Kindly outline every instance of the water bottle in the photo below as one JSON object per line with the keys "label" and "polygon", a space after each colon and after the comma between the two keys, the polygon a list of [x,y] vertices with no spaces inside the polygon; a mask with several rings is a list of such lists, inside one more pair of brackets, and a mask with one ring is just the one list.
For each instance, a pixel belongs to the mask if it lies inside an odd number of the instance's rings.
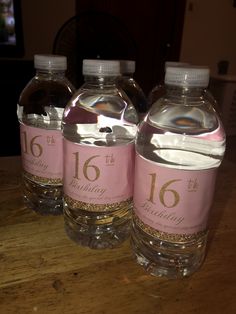
{"label": "water bottle", "polygon": [[133,225],[132,223],[131,240],[132,250],[138,263],[150,273],[157,276],[165,276],[171,278],[179,278],[190,275],[200,268],[205,256],[208,231],[209,212],[214,194],[214,187],[217,170],[221,163],[225,150],[225,135],[223,127],[218,115],[209,101],[209,97],[205,97],[209,79],[209,69],[204,67],[166,67],[165,86],[166,94],[153,105],[146,117],[139,127],[136,142],[136,147]]}
{"label": "water bottle", "polygon": [[139,116],[140,120],[144,117],[148,110],[148,106],[147,99],[142,89],[133,76],[135,72],[135,65],[136,67],[135,61],[131,60],[121,60],[120,62],[121,74],[122,74],[118,79],[118,84],[120,88],[122,88],[130,99],[134,106]]}
{"label": "water bottle", "polygon": [[21,153],[23,173],[23,191],[24,199],[28,207],[43,215],[51,214],[54,215],[62,214],[63,210],[62,192],[63,166],[63,142],[61,130],[61,121],[64,108],[74,92],[74,88],[64,75],[67,67],[67,60],[65,56],[53,55],[35,55],[34,58],[35,75],[22,91],[17,108],[17,112],[20,125],[21,149]]}
{"label": "water bottle", "polygon": [[69,237],[77,243],[81,245],[96,249],[109,248],[115,247],[124,241],[130,234],[131,213],[133,194],[134,148],[134,142],[137,130],[138,117],[135,109],[126,94],[116,86],[117,78],[120,74],[120,66],[118,61],[94,59],[96,60],[83,60],[83,73],[85,82],[77,91],[68,104],[65,110],[62,123],[64,140],[64,211],[65,229]]}

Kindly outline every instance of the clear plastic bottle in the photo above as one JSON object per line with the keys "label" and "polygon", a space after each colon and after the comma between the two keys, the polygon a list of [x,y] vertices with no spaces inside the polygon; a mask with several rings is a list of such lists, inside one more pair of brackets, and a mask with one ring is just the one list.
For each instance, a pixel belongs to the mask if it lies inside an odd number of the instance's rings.
{"label": "clear plastic bottle", "polygon": [[139,116],[140,120],[144,117],[148,110],[148,106],[147,99],[142,89],[138,83],[136,81],[133,76],[135,72],[135,61],[131,60],[121,60],[120,62],[121,74],[122,74],[118,79],[118,84],[120,88],[122,88],[130,99],[134,106]]}
{"label": "clear plastic bottle", "polygon": [[176,278],[190,275],[198,269],[204,260],[207,241],[209,212],[214,194],[214,186],[217,169],[220,165],[225,151],[225,133],[219,118],[208,98],[205,98],[205,89],[208,85],[209,77],[209,69],[202,67],[166,67],[165,84],[166,93],[164,97],[159,99],[151,108],[144,121],[140,124],[136,141],[136,157],[134,185],[134,210],[131,237],[131,245],[137,261],[150,273],[159,276],[166,276],[170,278]]}
{"label": "clear plastic bottle", "polygon": [[65,229],[69,237],[79,244],[93,248],[110,248],[118,245],[126,239],[130,233],[131,213],[133,194],[134,146],[134,141],[137,129],[138,117],[135,109],[126,94],[116,86],[117,77],[120,73],[120,66],[118,61],[98,60],[83,60],[83,73],[85,81],[68,104],[65,110],[63,118],[64,152],[64,209]]}
{"label": "clear plastic bottle", "polygon": [[62,161],[63,157],[63,139],[61,131],[61,121],[64,108],[67,103],[73,94],[74,88],[64,75],[67,67],[67,60],[65,56],[53,55],[35,55],[34,58],[35,75],[26,86],[21,93],[17,109],[18,118],[20,123],[21,147],[21,152],[23,171],[23,191],[24,199],[28,207],[41,214],[50,214],[55,215],[62,214],[63,210],[62,192],[63,165]]}

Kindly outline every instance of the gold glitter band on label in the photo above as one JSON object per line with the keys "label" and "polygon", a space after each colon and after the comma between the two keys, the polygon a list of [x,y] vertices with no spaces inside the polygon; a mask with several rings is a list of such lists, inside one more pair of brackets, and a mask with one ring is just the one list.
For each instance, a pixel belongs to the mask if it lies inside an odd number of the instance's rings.
{"label": "gold glitter band on label", "polygon": [[133,213],[133,219],[137,226],[146,233],[161,240],[173,242],[188,242],[192,241],[197,240],[205,234],[205,231],[201,231],[193,234],[182,234],[168,233],[161,231],[155,229],[142,222],[137,215]]}
{"label": "gold glitter band on label", "polygon": [[25,171],[23,171],[23,173],[26,177],[32,181],[37,183],[41,183],[51,185],[62,185],[62,179],[55,179],[42,177],[34,175],[31,174]]}
{"label": "gold glitter band on label", "polygon": [[127,199],[127,200],[115,203],[99,204],[93,204],[80,201],[72,199],[72,198],[67,195],[65,195],[64,198],[65,201],[70,208],[75,209],[80,209],[92,212],[107,212],[116,210],[120,210],[129,207],[132,203],[133,199],[131,198]]}

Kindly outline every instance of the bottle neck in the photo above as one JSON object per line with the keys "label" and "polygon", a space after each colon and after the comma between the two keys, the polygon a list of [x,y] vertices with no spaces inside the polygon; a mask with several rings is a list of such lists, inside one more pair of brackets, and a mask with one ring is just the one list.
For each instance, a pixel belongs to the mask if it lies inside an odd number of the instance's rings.
{"label": "bottle neck", "polygon": [[117,75],[115,76],[96,76],[84,75],[84,80],[86,84],[86,85],[97,86],[97,87],[100,86],[100,87],[104,86],[108,86],[112,87],[116,86],[116,81],[118,76]]}
{"label": "bottle neck", "polygon": [[49,70],[43,69],[36,69],[36,78],[41,79],[61,79],[65,78],[65,70],[55,70],[47,69]]}
{"label": "bottle neck", "polygon": [[166,96],[169,97],[189,97],[198,98],[204,95],[206,89],[202,87],[187,87],[170,85],[166,85]]}

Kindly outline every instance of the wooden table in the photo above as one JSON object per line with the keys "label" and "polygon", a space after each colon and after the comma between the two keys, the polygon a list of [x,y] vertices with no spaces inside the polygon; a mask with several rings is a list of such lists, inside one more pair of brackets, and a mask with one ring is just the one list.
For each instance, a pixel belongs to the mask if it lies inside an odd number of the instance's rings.
{"label": "wooden table", "polygon": [[236,136],[228,139],[228,149],[223,163],[219,171],[210,226],[209,249],[205,262],[201,269],[191,277],[180,280],[170,280],[163,278],[157,278],[147,274],[132,258],[128,241],[116,249],[100,251],[79,247],[65,236],[62,217],[42,217],[27,209],[22,202],[20,176],[20,157],[4,157],[0,158],[0,303],[0,314],[54,313],[58,314],[103,313],[115,314],[119,313],[130,314],[135,313],[146,314],[170,314],[199,313],[230,314],[236,313]]}

